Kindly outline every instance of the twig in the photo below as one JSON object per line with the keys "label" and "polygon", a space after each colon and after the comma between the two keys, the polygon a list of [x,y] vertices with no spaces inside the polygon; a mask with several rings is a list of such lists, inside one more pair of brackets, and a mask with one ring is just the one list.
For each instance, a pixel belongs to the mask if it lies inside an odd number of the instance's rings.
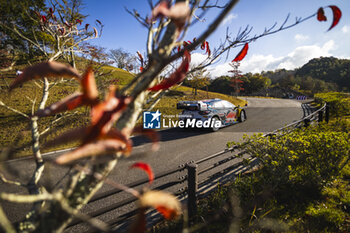
{"label": "twig", "polygon": [[136,197],[140,197],[140,193],[136,190],[132,188],[126,186],[122,184],[114,182],[114,181],[109,179],[105,177],[101,174],[96,172],[94,172],[87,168],[85,168],[79,165],[76,165],[75,167],[78,171],[82,171],[88,174],[90,174],[94,176],[97,179],[102,181],[102,180],[106,183],[112,186],[117,189],[125,191],[131,194]]}
{"label": "twig", "polygon": [[34,195],[22,195],[18,194],[6,193],[2,192],[4,193],[0,193],[0,199],[2,199],[6,201],[17,203],[32,203],[36,202],[52,200],[57,199],[54,194],[45,193]]}
{"label": "twig", "polygon": [[20,183],[20,182],[9,180],[3,175],[5,174],[0,173],[0,177],[3,182],[9,184],[20,186],[26,187],[25,186],[25,185]]}
{"label": "twig", "polygon": [[27,114],[23,113],[20,111],[6,105],[0,100],[0,106],[1,106],[7,109],[20,115],[28,119],[30,119],[30,118]]}
{"label": "twig", "polygon": [[0,226],[4,229],[6,233],[16,233],[16,232],[10,221],[8,219],[1,206],[0,204]]}
{"label": "twig", "polygon": [[110,227],[105,223],[102,221],[96,218],[91,218],[91,217],[80,212],[76,209],[70,207],[66,202],[61,199],[59,200],[58,201],[64,211],[65,211],[72,216],[82,221],[87,223],[91,226],[99,230],[99,231],[106,232],[110,231]]}

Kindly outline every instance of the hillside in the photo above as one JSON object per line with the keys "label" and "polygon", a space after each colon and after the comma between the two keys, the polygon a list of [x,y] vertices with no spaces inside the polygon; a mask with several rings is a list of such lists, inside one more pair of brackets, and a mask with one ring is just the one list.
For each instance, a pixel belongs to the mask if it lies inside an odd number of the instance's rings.
{"label": "hillside", "polygon": [[316,58],[311,60],[306,64],[296,71],[296,76],[306,77],[310,76],[313,78],[322,80],[328,82],[332,82],[338,85],[341,91],[350,91],[350,60],[346,59],[340,59],[333,57],[322,57],[320,58]]}
{"label": "hillside", "polygon": [[[14,144],[18,145],[19,150],[17,154],[22,155],[28,155],[30,152],[30,147],[23,147],[30,144],[31,137],[29,121],[25,118],[0,106],[0,148],[5,148]],[[42,95],[41,91],[34,82],[30,82],[26,83],[21,87],[14,89],[10,94],[8,91],[8,86],[13,80],[13,78],[3,78],[5,77],[15,77],[15,71],[25,67],[20,66],[9,72],[3,73],[0,79],[0,100],[8,106],[15,108],[20,111],[29,115],[31,114],[32,104],[29,99],[35,99],[37,105]],[[218,93],[199,91],[197,97],[193,97],[191,88],[179,86],[172,89],[161,99],[155,107],[161,109],[163,114],[171,115],[179,113],[176,107],[176,103],[181,100],[188,100],[210,98],[219,98],[231,101],[234,104],[243,106],[245,101],[229,96]],[[51,126],[53,122],[57,120],[51,130],[42,135],[42,142],[50,140],[54,138],[58,135],[72,128],[80,127],[89,123],[89,108],[82,107],[73,112],[73,115],[62,120],[58,120],[57,116],[42,118],[39,122],[39,130],[42,131]],[[101,98],[109,85],[115,84],[121,87],[131,81],[134,75],[126,71],[110,66],[103,66],[97,73],[105,73],[101,76],[96,75],[96,79]],[[50,93],[47,105],[54,103],[68,95],[80,90],[79,84],[74,79],[66,82],[57,84],[50,89]],[[52,148],[51,147],[50,151],[75,146],[78,144],[73,142],[68,145]],[[47,148],[44,152],[48,152]]]}
{"label": "hillside", "polygon": [[[281,98],[292,93],[296,96],[301,95],[313,96],[316,93],[338,91],[350,91],[350,60],[346,59],[340,59],[332,57],[319,57],[311,60],[301,67],[293,70],[279,69],[272,71],[263,71],[260,73],[246,73],[241,75],[238,79],[242,82],[240,85],[241,89],[239,95],[244,96],[268,96]],[[202,87],[202,91],[208,88],[208,90],[225,94],[232,94],[235,90],[231,76],[224,75],[210,80],[208,87]],[[183,85],[190,87],[193,85],[186,79]]]}

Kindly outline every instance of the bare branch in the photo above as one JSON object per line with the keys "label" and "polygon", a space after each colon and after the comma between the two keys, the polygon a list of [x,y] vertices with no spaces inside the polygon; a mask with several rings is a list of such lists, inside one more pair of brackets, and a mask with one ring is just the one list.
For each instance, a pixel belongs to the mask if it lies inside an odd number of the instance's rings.
{"label": "bare branch", "polygon": [[71,114],[67,114],[60,117],[56,119],[51,122],[49,127],[48,127],[42,131],[40,132],[40,136],[41,136],[45,134],[51,130],[54,125],[55,124],[61,120],[65,119],[66,118],[77,114],[77,112],[75,112]]}
{"label": "bare branch", "polygon": [[53,194],[45,193],[34,195],[22,195],[18,194],[6,193],[2,192],[4,193],[0,193],[0,199],[11,202],[18,203],[32,203],[36,202],[53,200],[58,199],[58,198],[54,196],[58,194]]}
{"label": "bare branch", "polygon": [[0,106],[1,106],[7,109],[20,115],[28,119],[30,118],[27,114],[23,113],[20,111],[6,105],[0,100]]}
{"label": "bare branch", "polygon": [[5,183],[19,186],[23,186],[24,187],[25,185],[21,183],[16,181],[9,180],[3,175],[5,174],[0,173],[0,179]]}
{"label": "bare branch", "polygon": [[16,29],[18,28],[11,28],[6,25],[2,24],[1,25],[7,29],[12,31],[17,34],[17,35],[30,43],[36,47],[42,52],[43,52],[44,55],[47,56],[47,54],[40,45],[41,44],[38,44],[27,37],[25,36]]}
{"label": "bare branch", "polygon": [[8,219],[1,206],[0,204],[0,225],[5,231],[5,233],[16,233],[16,231],[9,220]]}
{"label": "bare branch", "polygon": [[134,17],[141,25],[147,28],[149,27],[149,26],[146,19],[142,18],[139,13],[135,10],[134,9],[132,13],[129,9],[128,10],[125,6],[125,9],[127,12],[128,13]]}
{"label": "bare branch", "polygon": [[65,211],[73,217],[74,217],[81,220],[82,221],[88,223],[88,224],[101,232],[108,232],[110,231],[110,227],[107,224],[100,220],[96,218],[91,218],[91,217],[80,212],[79,211],[79,210],[72,208],[63,200],[58,200],[63,210]]}
{"label": "bare branch", "polygon": [[1,72],[4,72],[11,71],[16,63],[16,61],[13,61],[8,67],[0,69]]}

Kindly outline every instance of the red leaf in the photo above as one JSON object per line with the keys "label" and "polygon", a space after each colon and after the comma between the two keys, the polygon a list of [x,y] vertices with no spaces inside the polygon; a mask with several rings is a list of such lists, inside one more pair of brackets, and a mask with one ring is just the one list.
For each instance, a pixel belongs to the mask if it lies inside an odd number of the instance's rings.
{"label": "red leaf", "polygon": [[53,62],[47,62],[41,63],[28,67],[24,69],[22,74],[17,77],[10,86],[10,90],[11,90],[16,87],[25,82],[33,79],[37,79],[45,77],[50,78],[50,77],[59,78],[64,77],[73,78],[71,77],[78,79],[80,78],[79,72],[74,68],[68,65],[52,61]]}
{"label": "red leaf", "polygon": [[156,5],[152,11],[152,16],[150,20],[148,21],[152,21],[159,17],[169,16],[169,5],[167,1],[161,1]]}
{"label": "red leaf", "polygon": [[92,110],[91,125],[89,132],[85,137],[83,141],[84,144],[95,140],[99,137],[106,135],[111,128],[113,124],[121,115],[123,111],[126,107],[131,101],[131,97],[118,97],[120,98],[115,97],[115,93],[111,88],[109,95],[105,101],[93,106]]}
{"label": "red leaf", "polygon": [[157,132],[151,129],[145,129],[141,126],[137,126],[139,127],[135,127],[132,133],[134,134],[138,134],[143,135],[147,137],[151,140],[153,144],[152,145],[152,149],[153,151],[157,151],[159,148],[159,139],[160,141],[159,134]]}
{"label": "red leaf", "polygon": [[82,22],[79,18],[78,20],[77,18],[76,23],[79,23],[81,26]]}
{"label": "red leaf", "polygon": [[149,90],[154,91],[156,91],[170,88],[172,86],[182,81],[183,81],[186,76],[187,71],[188,73],[191,57],[190,53],[186,50],[184,52],[184,58],[181,64],[177,69],[169,78],[165,79],[160,83],[151,88],[149,88]]}
{"label": "red leaf", "polygon": [[189,5],[185,2],[177,2],[169,9],[169,13],[167,16],[173,21],[176,26],[178,31],[181,31],[182,29],[185,25],[190,16],[190,10]]}
{"label": "red leaf", "polygon": [[86,24],[85,27],[86,32],[87,31],[90,24]]}
{"label": "red leaf", "polygon": [[340,9],[337,6],[333,5],[328,6],[332,9],[333,15],[333,21],[331,27],[327,30],[329,31],[339,23],[341,16],[342,18],[342,13]]}
{"label": "red leaf", "polygon": [[57,102],[42,110],[40,110],[34,115],[41,117],[55,114],[63,111],[72,110],[83,105],[93,105],[97,104],[98,100],[98,93],[93,73],[91,68],[88,68],[81,80],[81,85],[84,93],[77,93],[69,96],[65,98],[58,102]]}
{"label": "red leaf", "polygon": [[206,45],[206,41],[203,41],[201,45],[201,49],[204,50]]}
{"label": "red leaf", "polygon": [[85,144],[79,147],[72,151],[62,155],[57,158],[55,162],[61,165],[65,164],[70,163],[76,160],[88,157],[117,152],[123,149],[124,145],[123,141],[111,139],[107,139],[105,140],[101,140],[95,141],[91,143]]}
{"label": "red leaf", "polygon": [[324,9],[321,7],[318,9],[317,16],[317,20],[320,21],[327,21],[327,19],[325,15]]}
{"label": "red leaf", "polygon": [[207,41],[206,41],[205,45],[206,49],[206,53],[208,54],[209,57],[211,55],[211,51],[209,46],[209,42]]}
{"label": "red leaf", "polygon": [[132,148],[132,141],[129,139],[122,133],[115,129],[111,129],[107,134],[102,137],[104,139],[113,139],[122,141],[125,145],[125,148],[123,150],[124,155],[126,155],[127,156],[131,154]]}
{"label": "red leaf", "polygon": [[140,72],[143,72],[144,69],[141,65],[140,70]]}
{"label": "red leaf", "polygon": [[98,92],[95,80],[93,71],[91,67],[89,67],[86,71],[81,80],[81,84],[83,93],[85,99],[91,101],[91,102],[95,102],[97,100],[98,96]]}
{"label": "red leaf", "polygon": [[237,56],[236,56],[232,62],[237,62],[243,60],[247,53],[249,47],[247,42],[242,49]]}
{"label": "red leaf", "polygon": [[180,215],[181,211],[181,205],[179,201],[172,195],[168,193],[161,191],[152,190],[144,193],[139,199],[139,204],[140,208],[152,207],[156,209],[168,220],[173,219]]}
{"label": "red leaf", "polygon": [[152,169],[149,164],[140,162],[136,162],[138,163],[134,163],[130,168],[137,168],[142,170],[146,172],[149,178],[149,182],[150,184],[152,183],[154,179],[154,175]]}
{"label": "red leaf", "polygon": [[55,12],[54,11],[53,8],[49,8],[49,11],[51,15]]}
{"label": "red leaf", "polygon": [[164,16],[169,18],[174,22],[179,32],[183,28],[189,18],[190,14],[190,9],[187,3],[183,2],[179,2],[175,3],[169,10],[169,6],[168,1],[161,1],[152,11],[152,16],[150,20],[148,21],[152,21],[159,17],[164,17]]}
{"label": "red leaf", "polygon": [[[143,66],[144,60],[142,54],[138,51],[137,50],[137,54],[139,58],[141,65],[142,66]],[[141,72],[142,72],[142,71],[141,70]]]}
{"label": "red leaf", "polygon": [[110,86],[108,94],[103,102],[101,102],[98,104],[93,106],[91,112],[91,122],[92,124],[96,124],[101,118],[104,113],[104,111],[109,111],[118,105],[118,100],[115,96],[116,86]]}
{"label": "red leaf", "polygon": [[35,116],[43,117],[55,114],[61,112],[69,110],[72,110],[84,104],[83,95],[84,94],[79,93],[75,93],[49,106],[42,110],[37,111],[35,114]]}
{"label": "red leaf", "polygon": [[46,16],[41,16],[41,21],[44,23],[46,23],[47,19]]}
{"label": "red leaf", "polygon": [[70,130],[59,135],[59,136],[52,140],[44,144],[44,147],[50,147],[64,144],[69,142],[73,142],[79,140],[81,140],[83,135],[86,135],[88,132],[88,128],[86,127],[82,127],[84,128],[78,128]]}

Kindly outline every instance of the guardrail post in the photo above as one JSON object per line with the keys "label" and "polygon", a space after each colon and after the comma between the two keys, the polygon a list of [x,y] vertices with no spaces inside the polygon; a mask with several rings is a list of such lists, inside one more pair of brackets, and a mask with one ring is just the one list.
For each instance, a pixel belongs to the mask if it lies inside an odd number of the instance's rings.
{"label": "guardrail post", "polygon": [[322,110],[318,112],[318,122],[322,122],[323,120],[323,110]]}
{"label": "guardrail post", "polygon": [[325,116],[325,120],[328,124],[329,120],[329,105],[330,104],[326,103]]}
{"label": "guardrail post", "polygon": [[187,164],[187,169],[188,175],[187,179],[188,183],[188,205],[187,203],[188,209],[188,213],[189,219],[191,219],[196,215],[197,211],[197,195],[196,195],[198,188],[198,178],[197,169],[198,165],[193,163],[189,163],[191,164]]}

